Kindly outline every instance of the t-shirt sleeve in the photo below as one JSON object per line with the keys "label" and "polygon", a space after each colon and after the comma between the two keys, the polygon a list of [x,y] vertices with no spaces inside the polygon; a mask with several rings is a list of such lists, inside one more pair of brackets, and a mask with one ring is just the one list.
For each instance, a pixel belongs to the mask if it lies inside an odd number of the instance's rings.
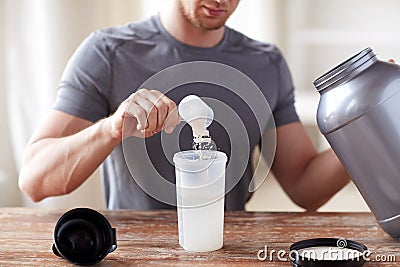
{"label": "t-shirt sleeve", "polygon": [[109,114],[109,106],[106,96],[110,86],[111,75],[110,64],[110,48],[100,32],[94,32],[85,39],[74,53],[67,64],[64,71],[58,88],[57,95],[53,108],[93,122],[105,117]]}
{"label": "t-shirt sleeve", "polygon": [[277,105],[274,111],[274,116],[276,127],[277,127],[294,122],[298,122],[299,118],[295,108],[294,88],[291,75],[289,69],[285,60],[281,55],[277,63],[279,79],[278,89],[279,91],[278,96],[278,100]]}

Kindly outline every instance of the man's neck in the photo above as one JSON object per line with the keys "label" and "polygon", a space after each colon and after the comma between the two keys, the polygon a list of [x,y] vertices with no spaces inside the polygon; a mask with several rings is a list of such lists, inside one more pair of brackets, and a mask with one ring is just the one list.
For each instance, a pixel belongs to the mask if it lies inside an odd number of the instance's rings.
{"label": "man's neck", "polygon": [[188,45],[200,47],[212,47],[220,43],[223,38],[224,34],[224,27],[214,30],[206,30],[200,29],[188,21],[181,12],[176,12],[176,7],[171,6],[160,12],[160,16],[161,22],[169,34],[171,34],[174,38],[183,43]]}

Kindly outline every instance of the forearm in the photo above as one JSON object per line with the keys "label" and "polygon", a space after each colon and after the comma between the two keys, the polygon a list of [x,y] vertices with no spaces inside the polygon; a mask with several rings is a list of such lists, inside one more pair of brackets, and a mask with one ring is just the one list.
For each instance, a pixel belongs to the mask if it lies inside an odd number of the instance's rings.
{"label": "forearm", "polygon": [[34,201],[38,201],[46,197],[66,194],[72,191],[84,182],[96,169],[120,142],[120,140],[111,136],[108,121],[104,119],[77,133],[65,137],[57,138],[43,138],[28,145],[25,153],[23,165],[20,174],[19,182],[21,189],[31,197]]}
{"label": "forearm", "polygon": [[301,205],[308,210],[316,210],[325,203],[348,183],[350,179],[346,171],[332,150],[329,150],[319,154],[310,160],[300,177],[296,186],[294,187],[296,191],[293,194]]}

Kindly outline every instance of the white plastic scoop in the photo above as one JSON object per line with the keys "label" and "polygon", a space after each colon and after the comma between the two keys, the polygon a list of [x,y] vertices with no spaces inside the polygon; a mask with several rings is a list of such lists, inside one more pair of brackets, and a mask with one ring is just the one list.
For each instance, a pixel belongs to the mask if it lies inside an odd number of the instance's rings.
{"label": "white plastic scoop", "polygon": [[191,126],[193,135],[193,140],[196,147],[203,143],[210,144],[212,143],[207,127],[213,122],[214,112],[202,99],[195,95],[189,95],[182,99],[178,106],[178,110],[180,117],[184,120]]}

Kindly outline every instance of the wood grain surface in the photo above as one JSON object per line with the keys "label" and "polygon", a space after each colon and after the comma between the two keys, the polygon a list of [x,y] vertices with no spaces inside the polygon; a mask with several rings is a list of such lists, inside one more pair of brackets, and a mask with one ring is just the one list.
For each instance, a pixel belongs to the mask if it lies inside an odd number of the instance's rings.
{"label": "wood grain surface", "polygon": [[[177,218],[175,211],[100,211],[110,222],[113,227],[117,229],[117,250],[110,254],[96,266],[254,266],[291,266],[284,258],[289,259],[289,246],[294,242],[305,239],[323,237],[333,237],[349,239],[365,244],[371,252],[370,261],[363,266],[400,266],[400,241],[389,236],[379,228],[372,214],[368,213],[264,213],[230,212],[225,213],[224,247],[217,251],[205,253],[196,253],[184,251],[178,244]],[[56,210],[21,208],[1,208],[0,213],[0,266],[74,266],[63,259],[56,256],[52,253],[53,233],[55,225],[58,219],[66,210]],[[259,260],[257,255],[260,250],[264,250],[267,246],[267,259]],[[280,249],[287,253],[282,257],[278,257],[277,253]],[[390,260],[392,262],[383,262],[385,258]],[[265,257],[264,251],[259,255]]]}

